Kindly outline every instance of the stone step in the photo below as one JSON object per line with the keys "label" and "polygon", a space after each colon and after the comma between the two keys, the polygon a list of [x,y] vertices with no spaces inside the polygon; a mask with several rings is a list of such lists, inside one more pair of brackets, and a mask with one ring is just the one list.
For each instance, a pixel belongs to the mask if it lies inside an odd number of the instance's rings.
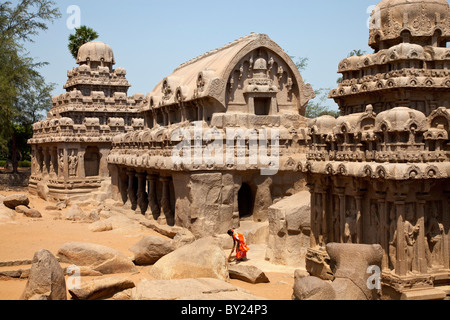
{"label": "stone step", "polygon": [[401,300],[442,300],[446,298],[447,296],[446,292],[439,287],[440,288],[433,288],[417,290],[412,290],[404,292],[401,297]]}

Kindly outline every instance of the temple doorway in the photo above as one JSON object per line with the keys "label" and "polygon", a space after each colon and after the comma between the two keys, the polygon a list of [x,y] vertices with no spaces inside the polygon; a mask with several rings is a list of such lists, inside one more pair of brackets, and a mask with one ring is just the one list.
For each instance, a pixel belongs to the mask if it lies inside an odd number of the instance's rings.
{"label": "temple doorway", "polygon": [[85,173],[86,177],[92,177],[99,176],[100,155],[98,147],[87,147],[85,153],[84,161],[85,163]]}
{"label": "temple doorway", "polygon": [[240,219],[242,219],[249,218],[253,216],[254,204],[254,195],[251,187],[247,183],[243,183],[238,193],[238,199],[239,215]]}

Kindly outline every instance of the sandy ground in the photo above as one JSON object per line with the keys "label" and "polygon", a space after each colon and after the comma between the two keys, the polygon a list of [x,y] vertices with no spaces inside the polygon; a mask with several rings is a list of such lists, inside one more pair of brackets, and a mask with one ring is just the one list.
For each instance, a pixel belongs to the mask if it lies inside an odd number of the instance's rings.
{"label": "sandy ground", "polygon": [[[20,193],[25,193],[29,196],[32,207],[40,211],[43,217],[39,219],[31,219],[17,213],[15,223],[0,224],[0,261],[32,260],[35,252],[42,249],[47,249],[56,256],[58,250],[65,242],[89,242],[104,245],[115,249],[130,257],[134,256],[128,249],[145,236],[157,234],[152,230],[143,227],[139,232],[128,230],[93,233],[88,228],[89,224],[58,219],[54,212],[47,212],[44,208],[52,204],[35,196],[29,195],[26,189],[17,189],[11,190],[0,190],[0,194],[5,196]],[[250,291],[254,295],[272,300],[290,300],[293,292],[294,276],[294,268],[273,265],[264,260],[265,247],[260,245],[250,246],[249,259],[246,264],[255,265],[265,272],[271,283],[253,285],[237,280],[231,280],[232,284]],[[0,278],[0,300],[18,300],[24,290],[27,280],[20,280],[5,278]],[[136,284],[143,279],[151,279],[148,271],[152,266],[138,267],[139,273],[125,275],[132,278]],[[9,270],[26,269],[32,266],[23,266],[19,267],[2,267],[0,271]],[[86,211],[90,210],[89,206],[82,208]]]}

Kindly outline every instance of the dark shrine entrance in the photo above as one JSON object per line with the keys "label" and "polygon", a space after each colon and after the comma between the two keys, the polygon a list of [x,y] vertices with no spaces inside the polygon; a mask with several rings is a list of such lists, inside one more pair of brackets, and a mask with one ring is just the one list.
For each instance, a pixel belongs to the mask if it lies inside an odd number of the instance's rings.
{"label": "dark shrine entrance", "polygon": [[253,215],[254,205],[254,199],[253,192],[251,188],[248,184],[244,183],[243,183],[239,192],[238,193],[238,199],[239,215],[241,219],[244,218],[248,218],[252,216]]}

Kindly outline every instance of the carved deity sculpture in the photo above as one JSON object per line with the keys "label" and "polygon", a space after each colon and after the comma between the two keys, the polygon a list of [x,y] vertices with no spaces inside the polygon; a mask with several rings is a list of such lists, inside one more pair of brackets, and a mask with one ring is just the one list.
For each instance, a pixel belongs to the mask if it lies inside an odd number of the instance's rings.
{"label": "carved deity sculpture", "polygon": [[316,194],[315,198],[314,217],[314,228],[315,232],[314,232],[316,239],[318,245],[322,245],[322,242],[323,236],[320,229],[322,212],[322,195],[320,194]]}
{"label": "carved deity sculpture", "polygon": [[369,239],[370,237],[370,243],[376,244],[380,244],[381,238],[381,225],[378,213],[378,208],[376,204],[372,204],[371,206],[370,213],[370,219],[371,223],[370,230]]}
{"label": "carved deity sculpture", "polygon": [[404,230],[406,245],[408,271],[413,272],[413,263],[416,241],[419,233],[420,227],[413,224],[414,216],[414,212],[409,205],[406,208],[406,218],[404,224]]}
{"label": "carved deity sculpture", "polygon": [[397,228],[396,213],[394,205],[393,204],[390,211],[390,215],[389,236],[389,258],[390,266],[392,270],[395,270],[396,266],[397,244]]}
{"label": "carved deity sculpture", "polygon": [[72,152],[70,156],[69,157],[69,174],[71,177],[76,176],[77,176],[78,160],[78,158],[75,153],[75,150],[72,150]]}
{"label": "carved deity sculpture", "polygon": [[334,204],[333,223],[334,236],[334,240],[335,242],[339,242],[340,240],[340,208],[338,199],[335,199]]}
{"label": "carved deity sculpture", "polygon": [[443,224],[439,223],[438,216],[438,210],[434,202],[431,206],[431,212],[427,218],[425,227],[426,229],[425,235],[426,235],[428,247],[428,259],[429,267],[436,267],[442,265],[442,243],[444,231]]}
{"label": "carved deity sculpture", "polygon": [[345,243],[357,243],[356,238],[357,231],[356,224],[357,226],[356,219],[356,209],[355,202],[351,200],[351,210],[347,210],[346,215],[344,234],[344,237]]}

